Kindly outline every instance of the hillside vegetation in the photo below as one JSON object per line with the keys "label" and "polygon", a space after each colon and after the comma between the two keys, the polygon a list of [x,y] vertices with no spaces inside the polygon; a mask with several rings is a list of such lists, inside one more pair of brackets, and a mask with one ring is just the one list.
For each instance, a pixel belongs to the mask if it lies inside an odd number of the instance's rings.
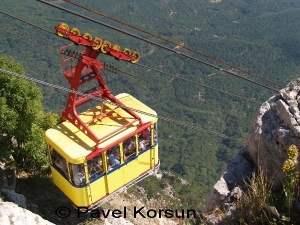
{"label": "hillside vegetation", "polygon": [[[151,2],[139,1],[73,0],[77,3],[168,39],[181,43],[188,47],[265,77],[283,85],[298,77],[300,55],[299,51],[300,43],[300,2],[295,0],[266,0],[262,1],[234,0],[224,0],[219,3],[191,0],[182,1],[176,0],[159,0]],[[63,21],[71,27],[77,27],[82,33],[89,32],[93,37],[97,36],[119,45],[141,53],[140,63],[178,76],[257,101],[257,103],[247,101],[161,74],[128,63],[117,61],[106,55],[101,55],[98,59],[130,74],[126,76],[121,73],[117,74],[106,72],[109,86],[113,93],[127,92],[144,102],[157,111],[158,115],[191,124],[198,127],[240,139],[244,138],[260,104],[275,93],[272,91],[194,61],[91,22],[32,0],[0,0],[2,10],[55,33],[53,27]],[[186,200],[186,206],[200,208],[206,195],[220,175],[221,164],[235,154],[242,144],[238,142],[195,130],[181,127],[172,123],[159,121],[159,136],[161,169],[171,171],[181,176],[191,184],[182,190],[179,184],[173,184],[179,191],[175,194]],[[67,83],[62,75],[59,48],[71,42],[1,14],[0,54],[11,56],[23,65],[27,76],[63,86],[68,87]],[[66,101],[66,94],[49,87],[42,87],[43,105],[46,112],[60,113]],[[100,21],[130,32],[171,48],[175,46],[87,11],[75,7],[62,1],[51,1]],[[228,70],[233,69],[198,54],[189,52],[179,47],[179,51]],[[145,186],[154,191],[163,185],[146,182]],[[249,75],[245,76],[276,89],[280,88]]]}

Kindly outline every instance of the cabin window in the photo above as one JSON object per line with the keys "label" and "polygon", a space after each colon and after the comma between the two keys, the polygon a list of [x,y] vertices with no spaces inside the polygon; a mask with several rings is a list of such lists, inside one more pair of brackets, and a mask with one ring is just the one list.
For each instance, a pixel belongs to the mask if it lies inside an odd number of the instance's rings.
{"label": "cabin window", "polygon": [[86,183],[86,179],[84,167],[84,164],[73,164],[69,163],[69,166],[71,178],[72,183],[78,186],[81,186],[85,184]]}
{"label": "cabin window", "polygon": [[110,148],[112,149],[107,150],[106,155],[107,155],[108,167],[108,168],[106,169],[111,170],[120,165],[121,164],[120,149],[118,144],[117,146]]}
{"label": "cabin window", "polygon": [[89,179],[90,180],[94,179],[102,175],[103,173],[103,166],[102,155],[99,155],[95,157],[87,162],[88,167]]}
{"label": "cabin window", "polygon": [[148,127],[139,133],[138,142],[138,147],[139,151],[142,151],[149,147],[151,142],[151,136],[150,127]]}
{"label": "cabin window", "polygon": [[125,161],[136,156],[136,136],[134,136],[129,138],[123,142],[123,149],[124,161]]}
{"label": "cabin window", "polygon": [[50,153],[51,151],[51,160],[52,164],[64,177],[68,178],[67,162],[66,161],[61,155],[52,148],[51,147]]}

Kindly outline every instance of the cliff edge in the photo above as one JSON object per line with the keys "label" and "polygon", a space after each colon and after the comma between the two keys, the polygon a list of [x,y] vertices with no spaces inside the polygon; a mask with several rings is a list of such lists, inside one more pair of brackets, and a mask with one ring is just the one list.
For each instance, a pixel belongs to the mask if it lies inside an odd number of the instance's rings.
{"label": "cliff edge", "polygon": [[[220,224],[222,219],[215,214],[216,210],[220,209],[229,216],[235,209],[234,201],[240,198],[243,193],[242,188],[244,179],[250,178],[253,172],[257,171],[259,167],[265,173],[269,180],[273,179],[273,188],[278,190],[282,189],[282,183],[284,176],[282,169],[283,162],[287,159],[287,149],[293,144],[300,148],[300,113],[299,109],[300,105],[300,78],[289,83],[287,87],[279,91],[279,93],[273,96],[260,107],[258,114],[252,125],[249,133],[246,139],[244,148],[239,151],[237,155],[224,164],[222,171],[222,175],[219,181],[214,185],[213,190],[206,199],[206,203],[204,211],[207,219],[212,224]],[[300,171],[299,164],[299,156],[297,162],[297,170]]]}

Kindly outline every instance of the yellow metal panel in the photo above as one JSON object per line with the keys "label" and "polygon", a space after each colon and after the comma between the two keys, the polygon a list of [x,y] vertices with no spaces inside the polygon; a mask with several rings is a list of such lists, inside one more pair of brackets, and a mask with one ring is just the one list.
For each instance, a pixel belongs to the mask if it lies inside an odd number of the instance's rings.
{"label": "yellow metal panel", "polygon": [[151,152],[152,151],[149,150],[141,152],[141,154],[139,154],[138,159],[139,164],[138,166],[138,170],[140,174],[143,173],[151,168],[150,163],[151,156]]}
{"label": "yellow metal panel", "polygon": [[103,175],[102,177],[98,179],[92,183],[90,185],[92,197],[92,200],[93,202],[89,202],[89,206],[90,205],[94,202],[104,197],[105,195],[106,197],[107,192],[105,184],[105,178]]}
{"label": "yellow metal panel", "polygon": [[152,153],[150,153],[151,167],[154,167],[158,162],[158,145],[157,145],[149,151]]}
{"label": "yellow metal panel", "polygon": [[107,179],[108,193],[110,194],[118,189],[123,186],[124,186],[123,173],[123,167],[115,170],[107,175]]}
{"label": "yellow metal panel", "polygon": [[138,159],[139,158],[137,158],[130,161],[125,165],[123,167],[123,174],[124,184],[126,184],[133,180],[140,175],[140,171],[138,169],[139,164]]}
{"label": "yellow metal panel", "polygon": [[87,187],[78,188],[73,186],[59,173],[58,173],[56,169],[51,166],[51,168],[54,184],[71,200],[75,206],[88,206],[88,201],[89,197],[88,196],[88,192]]}

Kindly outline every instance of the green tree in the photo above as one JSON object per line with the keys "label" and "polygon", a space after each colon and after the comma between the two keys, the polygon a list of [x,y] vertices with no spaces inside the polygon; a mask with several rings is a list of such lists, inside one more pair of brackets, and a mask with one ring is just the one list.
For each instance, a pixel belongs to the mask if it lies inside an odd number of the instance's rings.
{"label": "green tree", "polygon": [[[43,112],[42,101],[42,94],[40,89],[33,83],[6,74],[0,73],[0,153],[0,157],[6,158],[11,155],[13,156],[19,167],[27,170],[31,168],[39,168],[43,165],[47,164],[46,145],[44,138],[44,134],[45,130],[53,125],[57,120],[57,116],[51,113],[46,114]],[[24,70],[22,66],[12,58],[4,56],[0,56],[0,68],[21,74],[23,74]]]}

